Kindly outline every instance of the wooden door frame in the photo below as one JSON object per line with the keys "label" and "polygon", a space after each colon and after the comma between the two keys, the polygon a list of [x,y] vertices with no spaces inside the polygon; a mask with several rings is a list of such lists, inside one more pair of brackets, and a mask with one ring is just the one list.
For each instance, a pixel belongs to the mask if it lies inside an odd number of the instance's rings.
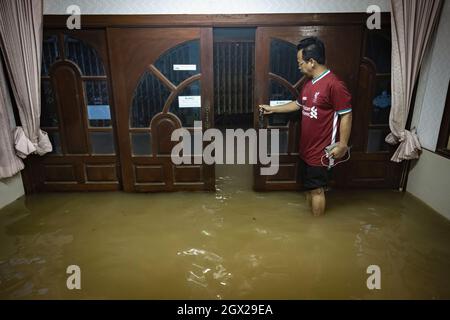
{"label": "wooden door frame", "polygon": [[[247,27],[270,26],[301,26],[310,25],[314,26],[329,25],[365,25],[367,19],[370,15],[362,12],[360,13],[305,13],[261,14],[168,14],[142,15],[81,15],[81,25],[82,29],[115,27],[178,27],[182,26],[201,27]],[[65,28],[67,19],[70,15],[44,15],[44,28]],[[381,12],[381,24],[390,24],[390,12]]]}
{"label": "wooden door frame", "polygon": [[[121,27],[119,28],[172,27],[267,27],[271,26],[275,27],[292,26],[324,26],[355,25],[361,26],[362,30],[365,30],[366,20],[370,15],[366,13],[363,12],[359,13],[320,13],[254,14],[221,14],[165,15],[81,15],[81,32],[85,29],[102,29],[106,32],[108,28]],[[65,29],[67,19],[70,15],[44,15],[44,30],[61,29]],[[383,12],[381,15],[381,25],[390,25],[390,12]],[[111,70],[111,60],[108,54],[108,58],[104,61],[108,70]],[[213,116],[210,111],[208,119],[213,124]],[[360,46],[364,47],[365,36],[363,42]],[[112,99],[115,92],[110,93]],[[119,145],[117,152],[121,152]],[[373,155],[378,158],[381,155]],[[214,180],[208,183],[214,184]],[[112,81],[111,77],[108,82]],[[116,137],[118,142],[119,137]],[[107,44],[109,47],[109,40]],[[212,100],[209,107],[213,102]]]}

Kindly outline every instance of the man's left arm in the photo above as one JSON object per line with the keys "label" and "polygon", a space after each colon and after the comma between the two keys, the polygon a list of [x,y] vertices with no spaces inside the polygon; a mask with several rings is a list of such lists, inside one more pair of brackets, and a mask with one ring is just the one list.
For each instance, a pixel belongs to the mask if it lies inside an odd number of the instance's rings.
{"label": "man's left arm", "polygon": [[340,119],[339,130],[339,141],[338,146],[334,148],[331,152],[331,156],[336,159],[342,158],[346,153],[348,149],[348,144],[350,136],[352,123],[352,112],[351,95],[343,81],[337,81],[332,85],[331,90],[331,94],[330,98],[334,108]]}
{"label": "man's left arm", "polygon": [[336,159],[342,158],[344,156],[348,149],[348,142],[350,137],[352,122],[352,112],[347,112],[347,113],[340,115],[340,130],[339,132],[340,140],[337,147],[333,148],[331,152],[332,157]]}

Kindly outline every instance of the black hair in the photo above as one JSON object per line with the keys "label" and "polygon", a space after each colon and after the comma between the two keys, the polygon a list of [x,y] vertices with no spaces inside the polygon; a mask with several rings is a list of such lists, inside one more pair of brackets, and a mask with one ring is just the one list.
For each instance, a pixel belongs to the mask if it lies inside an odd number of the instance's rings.
{"label": "black hair", "polygon": [[319,38],[315,37],[309,37],[304,39],[303,39],[298,43],[297,47],[298,51],[303,50],[302,52],[303,60],[306,61],[313,59],[320,64],[325,64],[325,48],[323,42]]}

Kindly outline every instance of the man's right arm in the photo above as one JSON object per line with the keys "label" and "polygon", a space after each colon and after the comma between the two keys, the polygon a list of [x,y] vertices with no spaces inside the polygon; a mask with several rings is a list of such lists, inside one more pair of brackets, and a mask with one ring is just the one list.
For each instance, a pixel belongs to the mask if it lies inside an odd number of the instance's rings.
{"label": "man's right arm", "polygon": [[264,114],[279,113],[283,113],[294,112],[300,110],[300,106],[298,105],[297,101],[293,101],[291,102],[277,106],[259,105],[259,108],[263,110]]}

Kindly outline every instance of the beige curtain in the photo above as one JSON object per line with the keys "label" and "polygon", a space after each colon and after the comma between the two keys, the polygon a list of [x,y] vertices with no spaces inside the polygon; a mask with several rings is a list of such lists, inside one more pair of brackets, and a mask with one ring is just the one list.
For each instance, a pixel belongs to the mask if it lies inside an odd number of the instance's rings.
{"label": "beige curtain", "polygon": [[51,151],[52,147],[46,132],[40,130],[40,80],[43,12],[42,0],[21,0],[5,1],[1,0],[0,5],[0,42],[14,97],[19,113],[21,125],[15,128],[14,136],[16,153],[19,157],[23,158],[32,153],[42,155]]}
{"label": "beige curtain", "polygon": [[414,130],[410,131],[405,129],[411,102],[413,90],[427,45],[430,44],[430,40],[437,24],[442,4],[442,0],[391,0],[392,55],[392,69],[391,67],[392,81],[391,87],[392,93],[392,104],[389,121],[391,133],[384,139],[389,143],[393,145],[400,143],[391,160],[397,162],[418,158],[421,147],[417,136]]}
{"label": "beige curtain", "polygon": [[14,148],[14,138],[12,130],[12,122],[10,117],[12,117],[12,107],[5,75],[5,71],[0,54],[0,179],[11,177],[24,168],[23,162],[16,156]]}

